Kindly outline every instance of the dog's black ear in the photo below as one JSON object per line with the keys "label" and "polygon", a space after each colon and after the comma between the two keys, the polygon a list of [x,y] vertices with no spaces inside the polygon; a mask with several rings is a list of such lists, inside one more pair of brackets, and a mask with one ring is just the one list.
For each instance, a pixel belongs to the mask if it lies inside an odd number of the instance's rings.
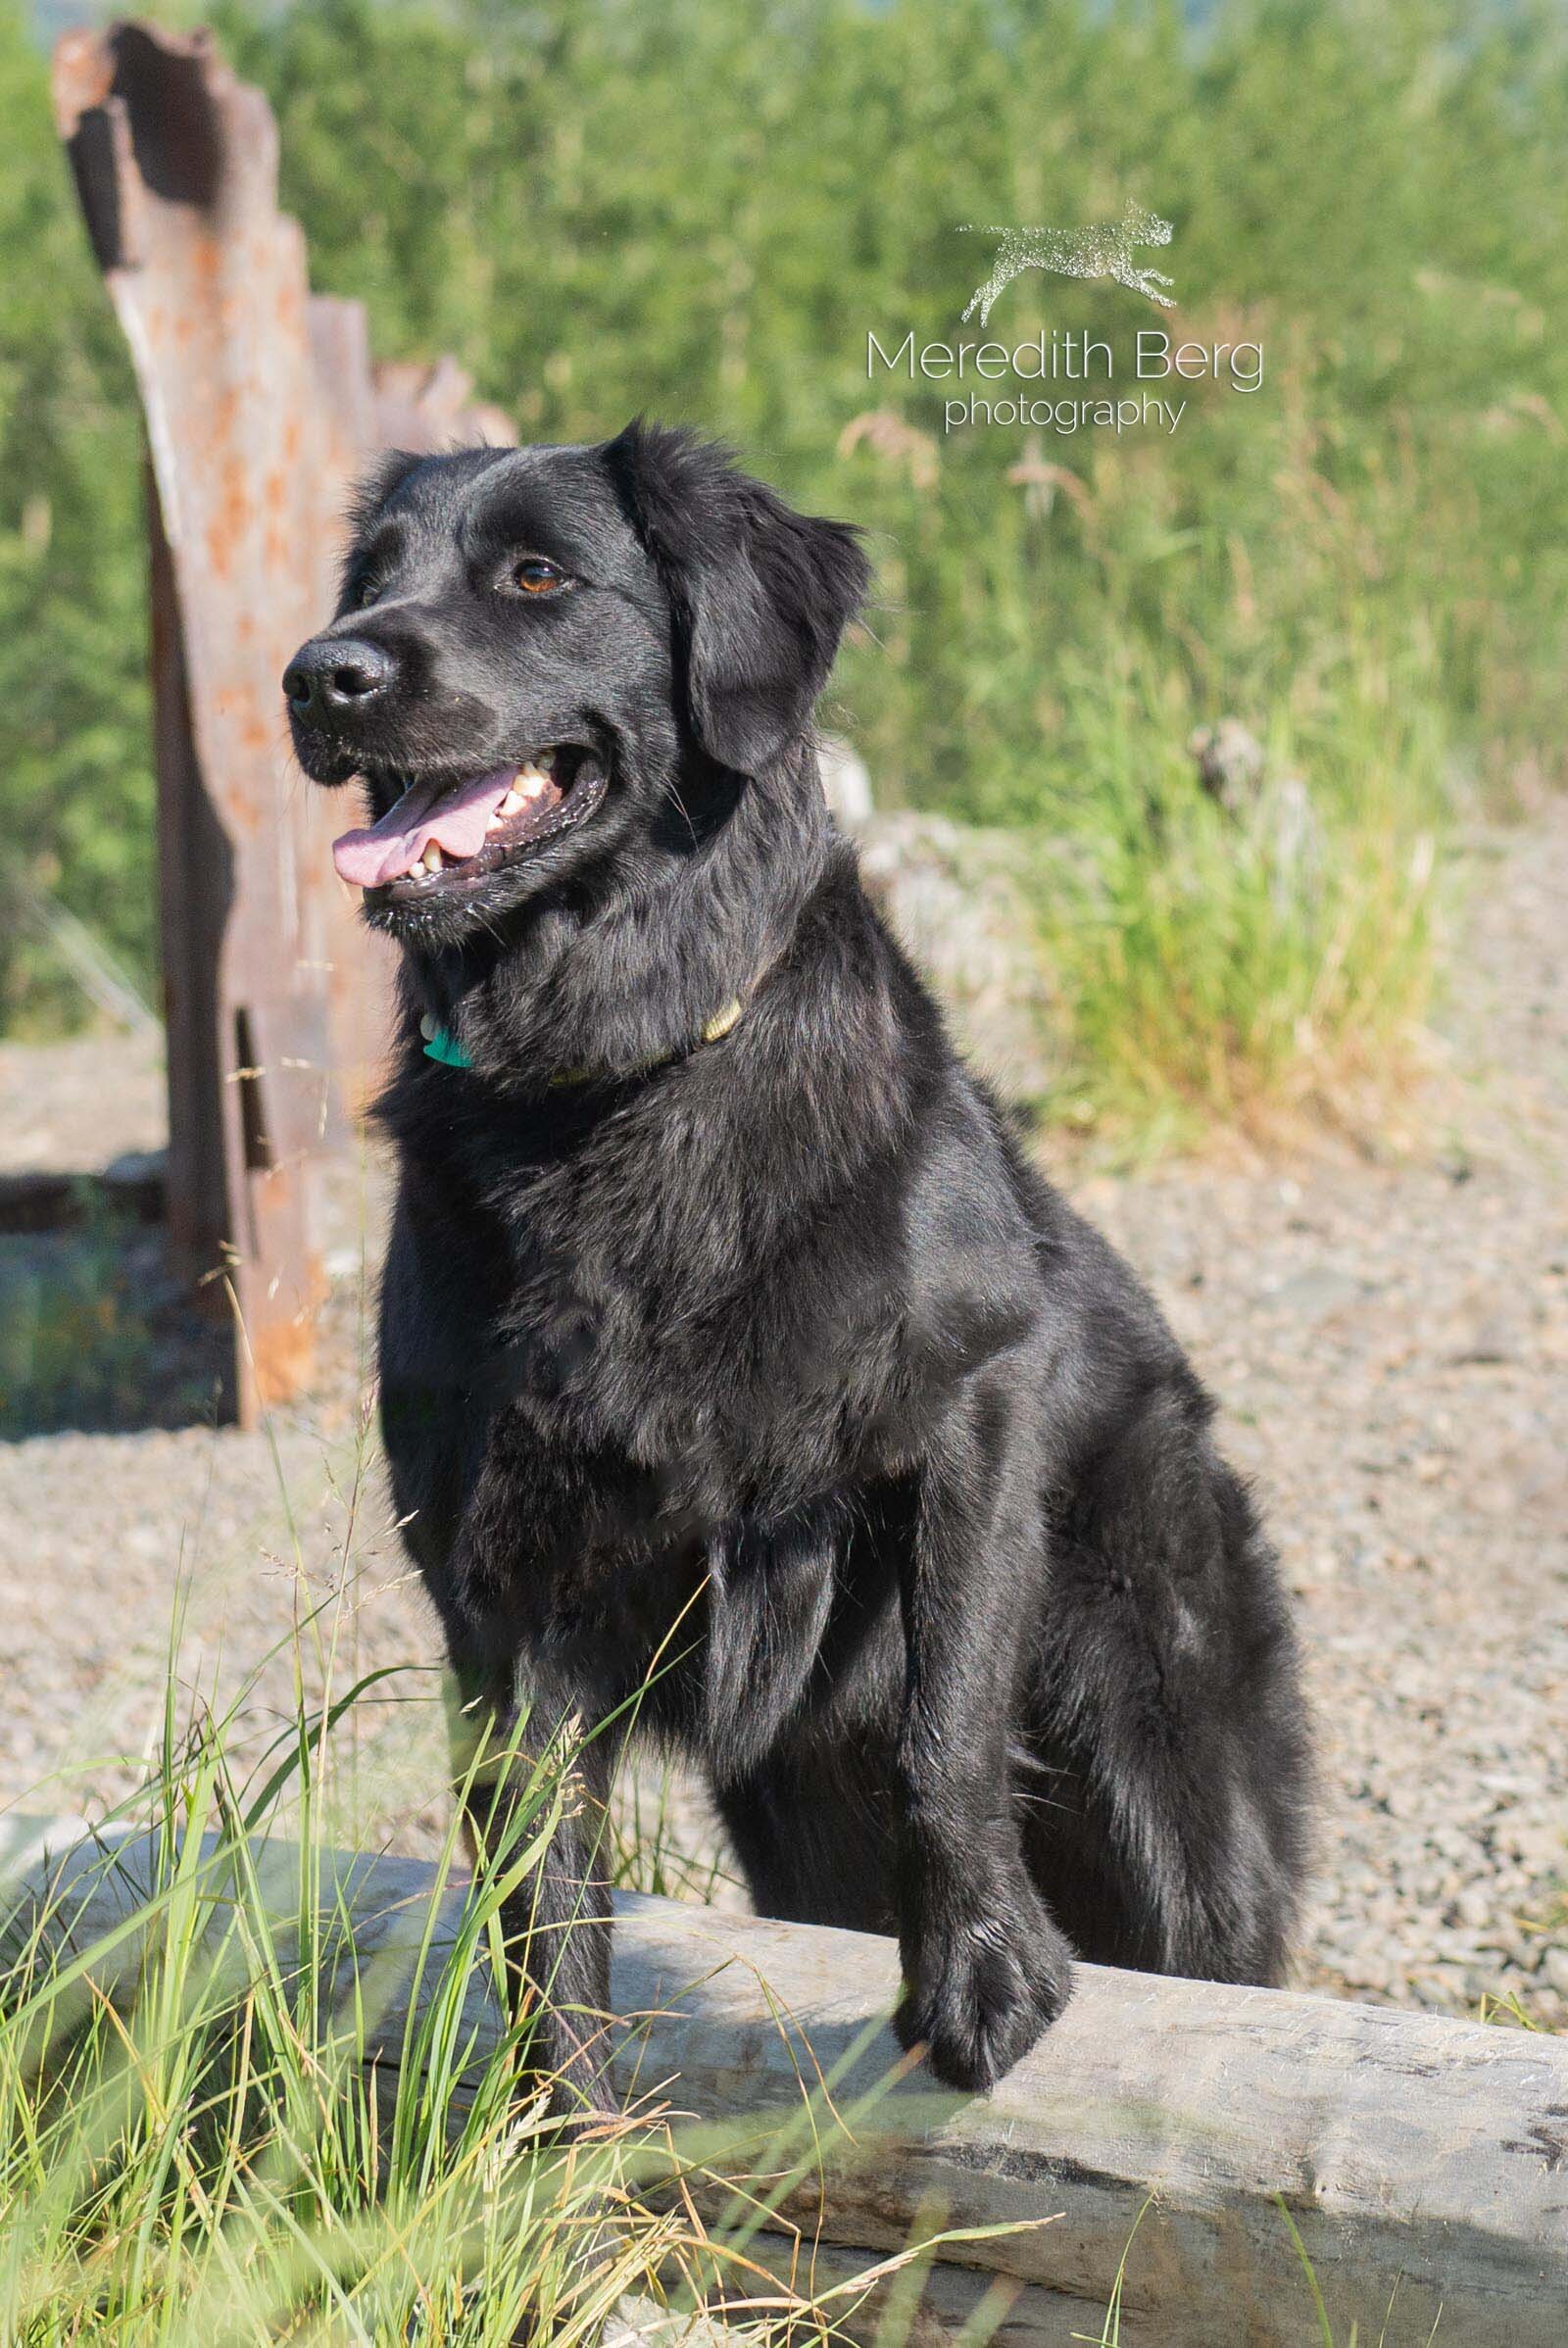
{"label": "dog's black ear", "polygon": [[804,732],[833,663],[842,633],[865,595],[871,571],[852,526],[794,513],[771,489],[738,470],[726,450],[694,434],[635,420],[603,450],[612,480],[670,595],[683,638],[689,721],[698,740],[715,761],[743,772],[757,773]]}
{"label": "dog's black ear", "polygon": [[417,453],[392,448],[383,451],[353,485],[346,506],[347,541],[339,575],[339,600],[347,594],[357,565],[360,545],[390,497],[425,460]]}

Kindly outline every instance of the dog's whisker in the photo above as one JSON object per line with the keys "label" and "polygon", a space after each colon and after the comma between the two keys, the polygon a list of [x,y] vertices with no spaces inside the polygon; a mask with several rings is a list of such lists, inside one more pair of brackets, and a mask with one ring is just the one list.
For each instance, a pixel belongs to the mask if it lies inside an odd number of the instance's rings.
{"label": "dog's whisker", "polygon": [[687,825],[694,845],[696,845],[699,837],[697,828],[672,778],[666,785],[667,796],[673,800]]}

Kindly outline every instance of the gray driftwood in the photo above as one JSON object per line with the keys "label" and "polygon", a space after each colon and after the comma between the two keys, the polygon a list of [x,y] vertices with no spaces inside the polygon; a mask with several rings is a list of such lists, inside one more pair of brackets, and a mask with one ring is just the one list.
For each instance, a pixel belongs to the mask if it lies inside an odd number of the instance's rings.
{"label": "gray driftwood", "polygon": [[[1020,2286],[999,2337],[1022,2344],[1096,2339],[1128,2236],[1149,2204],[1126,2266],[1122,2339],[1140,2348],[1298,2348],[1321,2335],[1282,2202],[1311,2259],[1337,2341],[1427,2343],[1448,2348],[1560,2348],[1568,2338],[1568,2041],[1429,2015],[1083,1967],[1075,1999],[1048,2039],[986,2100],[943,2094],[902,2057],[884,2024],[898,1984],[895,1948],[876,1937],[731,1916],[648,1897],[618,1901],[614,1984],[623,2093],[723,2127],[733,2157],[771,2141],[781,2114],[802,2111],[810,2082],[831,2080],[814,2119],[826,2166],[784,2209],[801,2233],[763,2244],[770,2260],[833,2279],[855,2270],[844,2254],[897,2249],[931,2228],[1035,2220],[1028,2230],[953,2248],[931,2276],[922,2335],[942,2337],[999,2281]],[[417,1939],[435,1882],[429,1867],[408,1859],[343,1857],[338,1873],[355,1909],[359,1953],[394,1955]],[[126,1913],[149,1875],[146,1841],[120,1844],[110,1868],[90,1847],[43,1863],[35,1838],[26,1872],[76,1884],[60,1909],[79,1943]],[[291,1910],[295,1854],[271,1847],[280,1914]],[[460,1883],[446,1891],[441,1932],[449,1938],[464,1893]],[[480,2035],[496,2027],[477,1982],[471,1994]],[[390,2056],[402,2034],[396,2001],[380,2035]]]}

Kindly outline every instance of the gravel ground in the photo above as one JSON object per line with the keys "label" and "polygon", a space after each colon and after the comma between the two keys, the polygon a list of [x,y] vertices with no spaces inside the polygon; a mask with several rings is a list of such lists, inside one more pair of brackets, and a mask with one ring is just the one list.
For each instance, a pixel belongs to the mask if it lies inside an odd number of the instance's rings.
{"label": "gravel ground", "polygon": [[[1349,1153],[1076,1182],[1079,1198],[1148,1276],[1223,1403],[1228,1450],[1258,1486],[1296,1594],[1322,1751],[1319,1860],[1298,1972],[1302,1982],[1359,1996],[1462,2008],[1508,1990],[1544,2022],[1568,2020],[1568,1933],[1542,1930],[1568,1873],[1568,992],[1558,944],[1568,882],[1568,808],[1477,848],[1446,1077],[1414,1125],[1424,1142],[1379,1162]],[[406,1847],[429,1847],[440,1832],[441,1717],[431,1618],[406,1579],[373,1468],[364,1475],[360,1243],[353,1208],[339,1211],[323,1396],[265,1437],[166,1425],[170,1371],[148,1378],[126,1433],[65,1432],[0,1444],[0,1590],[12,1671],[0,1735],[0,1804],[77,1811],[113,1797],[156,1729],[172,1601],[184,1590],[183,1684],[226,1698],[244,1687],[241,1740],[254,1753],[293,1709],[292,1621],[324,1604],[306,1643],[310,1684],[402,1663],[366,1731],[365,1800],[344,1831],[366,1832],[367,1803]],[[0,1091],[10,1103],[0,1164],[86,1165],[157,1138],[160,1088],[146,1052],[97,1041],[46,1052],[0,1046]],[[137,1291],[156,1295],[158,1264],[138,1258]]]}

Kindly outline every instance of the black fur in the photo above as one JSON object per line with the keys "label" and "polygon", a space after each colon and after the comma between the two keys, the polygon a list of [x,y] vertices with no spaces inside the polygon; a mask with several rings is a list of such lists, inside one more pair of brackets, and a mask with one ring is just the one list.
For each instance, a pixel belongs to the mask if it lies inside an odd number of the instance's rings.
{"label": "black fur", "polygon": [[[531,745],[577,743],[602,763],[609,789],[586,821],[482,882],[367,910],[405,943],[401,1038],[382,1110],[402,1170],[381,1308],[382,1415],[395,1495],[473,1718],[492,1713],[534,1755],[564,1739],[579,1794],[526,1901],[555,2001],[538,2052],[589,2105],[601,2101],[610,1928],[600,1827],[619,1729],[580,1737],[615,1711],[700,1764],[764,1913],[899,1933],[906,1984],[897,2025],[947,2082],[984,2088],[1027,2049],[1067,1999],[1072,1956],[1248,1982],[1278,1979],[1301,1871],[1305,1739],[1292,1637],[1271,1552],[1210,1436],[1211,1405],[1154,1305],[1122,1263],[1036,1174],[860,889],[855,855],[825,814],[809,729],[811,708],[868,577],[853,532],[800,516],[695,438],[634,424],[608,447],[494,451],[394,465],[366,502],[333,640],[369,638],[399,660],[399,690],[355,732],[296,730],[301,758],[319,780],[365,772],[377,810],[391,803],[393,771],[474,773]],[[534,608],[504,587],[521,554],[557,561],[567,584]],[[421,1055],[420,1014],[443,1019],[474,1061],[460,1071]],[[697,1039],[733,996],[744,1014],[722,1041]]]}

